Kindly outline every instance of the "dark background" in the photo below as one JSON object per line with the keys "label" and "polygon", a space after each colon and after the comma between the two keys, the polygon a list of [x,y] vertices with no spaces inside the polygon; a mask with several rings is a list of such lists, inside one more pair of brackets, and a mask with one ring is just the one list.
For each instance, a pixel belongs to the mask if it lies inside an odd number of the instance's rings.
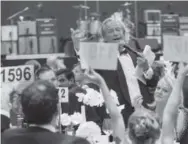
{"label": "dark background", "polygon": [[[58,22],[58,36],[66,38],[66,37],[70,36],[70,28],[76,28],[76,21],[78,18],[78,10],[73,9],[72,7],[73,5],[84,4],[84,1],[41,1],[44,7],[43,8],[43,13],[40,15],[43,17],[48,17],[52,16],[57,18]],[[166,1],[137,1],[138,23],[138,32],[140,37],[144,37],[144,32],[143,17],[144,15],[143,11],[146,9],[158,9],[162,10],[162,13],[169,13],[168,5],[171,3],[171,11],[172,11],[183,16],[188,16],[188,1],[172,1],[174,2]],[[1,25],[5,25],[10,23],[6,20],[9,16],[25,8],[29,6],[30,10],[24,14],[27,15],[31,15],[35,16],[37,15],[37,11],[36,6],[40,1],[2,1],[1,4]],[[108,16],[117,11],[120,7],[120,5],[125,3],[125,1],[100,1],[100,6],[101,20],[105,19]],[[96,11],[96,2],[94,1],[87,1],[88,5],[90,9],[88,13]],[[134,19],[134,5],[131,6],[132,15],[133,21]],[[134,4],[134,0],[132,3]]]}

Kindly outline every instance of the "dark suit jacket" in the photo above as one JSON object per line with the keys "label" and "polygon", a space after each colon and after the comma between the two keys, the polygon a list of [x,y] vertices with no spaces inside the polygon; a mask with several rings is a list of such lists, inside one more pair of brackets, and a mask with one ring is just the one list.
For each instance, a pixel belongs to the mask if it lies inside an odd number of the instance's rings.
{"label": "dark suit jacket", "polygon": [[180,144],[188,144],[188,127],[180,140]]}
{"label": "dark suit jacket", "polygon": [[7,129],[9,128],[10,122],[10,118],[9,118],[6,116],[1,114],[1,133],[2,133]]}
{"label": "dark suit jacket", "polygon": [[[134,108],[132,107],[130,98],[128,90],[127,82],[121,65],[119,61],[118,62],[117,70],[116,71],[100,70],[96,71],[99,73],[100,73],[105,80],[109,88],[109,89],[113,89],[117,93],[120,104],[125,104],[125,108],[122,112],[124,119],[125,124],[127,125],[128,119],[130,115],[134,112]],[[147,107],[146,103],[152,103],[154,100],[153,95],[152,97],[149,93],[148,87],[150,84],[157,83],[158,80],[154,79],[147,81],[147,85],[138,80],[139,85],[141,93],[143,97],[143,104],[146,108]],[[128,52],[132,59],[134,66],[136,66],[137,56],[133,53],[129,51]]]}
{"label": "dark suit jacket", "polygon": [[2,144],[68,144],[72,141],[77,138],[77,137],[65,135],[58,133],[53,133],[45,129],[37,127],[29,127],[29,128],[11,129],[8,130],[3,133],[2,138]]}

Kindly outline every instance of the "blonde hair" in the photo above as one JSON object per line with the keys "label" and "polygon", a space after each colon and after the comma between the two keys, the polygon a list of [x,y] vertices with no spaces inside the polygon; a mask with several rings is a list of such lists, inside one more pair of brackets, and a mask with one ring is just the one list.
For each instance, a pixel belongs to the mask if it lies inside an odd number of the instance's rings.
{"label": "blonde hair", "polygon": [[[159,80],[161,81],[162,80],[166,81],[165,82],[169,87],[171,91],[172,91],[175,80],[175,78],[174,78],[170,75],[169,74],[165,74],[165,76],[164,76]],[[184,105],[183,104],[184,99],[183,96],[183,92],[181,92],[181,101],[180,106]],[[170,95],[169,96],[170,98]]]}
{"label": "blonde hair", "polygon": [[102,35],[104,35],[105,27],[106,29],[106,24],[113,21],[119,24],[124,32],[126,31],[126,28],[123,22],[119,20],[114,19],[110,17],[110,18],[105,19],[102,23]]}
{"label": "blonde hair", "polygon": [[141,109],[143,110],[136,110],[130,117],[128,123],[128,131],[129,129],[128,135],[129,133],[129,138],[137,144],[140,143],[144,144],[148,139],[152,139],[152,141],[157,141],[155,140],[159,139],[161,131],[160,132],[161,124],[161,123],[158,116],[153,112],[145,109]]}

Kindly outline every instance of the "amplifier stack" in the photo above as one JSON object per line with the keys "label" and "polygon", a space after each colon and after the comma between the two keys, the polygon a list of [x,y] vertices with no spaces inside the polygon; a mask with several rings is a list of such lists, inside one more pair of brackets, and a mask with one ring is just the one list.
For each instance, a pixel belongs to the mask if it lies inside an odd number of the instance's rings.
{"label": "amplifier stack", "polygon": [[2,46],[1,51],[1,55],[11,55],[15,54],[15,55],[19,54],[22,55],[27,54],[25,55],[32,54],[41,54],[58,53],[58,49],[57,30],[57,20],[55,19],[47,18],[44,18],[40,19],[36,19],[36,21],[20,21],[15,25],[10,25],[2,26],[1,40]]}

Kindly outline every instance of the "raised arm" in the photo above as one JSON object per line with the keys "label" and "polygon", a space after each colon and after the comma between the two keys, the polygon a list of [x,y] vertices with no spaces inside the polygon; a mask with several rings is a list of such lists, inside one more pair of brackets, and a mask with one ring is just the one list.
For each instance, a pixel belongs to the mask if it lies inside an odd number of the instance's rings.
{"label": "raised arm", "polygon": [[110,115],[113,128],[113,135],[116,140],[117,138],[120,143],[125,143],[125,127],[122,115],[121,114],[117,107],[115,102],[110,94],[110,92],[105,81],[99,74],[94,71],[90,69],[86,73],[87,78],[88,78],[94,83],[100,86],[105,103],[106,106],[108,110]]}
{"label": "raised arm", "polygon": [[169,98],[166,106],[164,112],[163,117],[162,134],[162,144],[171,144],[173,143],[175,134],[174,135],[175,129],[175,128],[178,112],[178,108],[181,101],[181,93],[183,84],[185,77],[188,72],[188,66],[184,67],[182,66],[180,69],[178,76],[176,80],[171,94]]}

